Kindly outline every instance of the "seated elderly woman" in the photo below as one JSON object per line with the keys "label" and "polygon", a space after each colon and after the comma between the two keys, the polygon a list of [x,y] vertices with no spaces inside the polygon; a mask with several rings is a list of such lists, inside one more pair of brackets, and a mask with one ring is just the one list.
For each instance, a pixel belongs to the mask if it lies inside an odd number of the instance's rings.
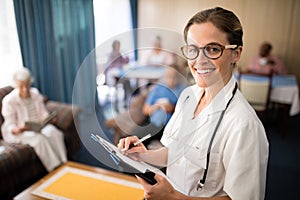
{"label": "seated elderly woman", "polygon": [[28,121],[41,121],[48,117],[49,113],[45,106],[43,97],[36,88],[31,88],[32,79],[30,72],[27,68],[20,68],[13,74],[13,78],[15,89],[3,98],[2,113],[5,121],[1,128],[4,140],[11,143],[17,143],[28,144],[33,148],[43,164],[48,171],[51,171],[61,164],[67,161],[66,147],[65,146],[63,133],[52,124],[48,124],[39,131],[32,131],[29,126],[24,124]]}

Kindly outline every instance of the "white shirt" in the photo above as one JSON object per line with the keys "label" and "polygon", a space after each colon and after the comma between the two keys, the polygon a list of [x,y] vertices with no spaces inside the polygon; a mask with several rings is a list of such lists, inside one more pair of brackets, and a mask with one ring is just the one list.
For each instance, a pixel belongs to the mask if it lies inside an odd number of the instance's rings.
{"label": "white shirt", "polygon": [[235,84],[233,76],[226,86],[217,95],[213,100],[198,116],[193,119],[194,112],[204,90],[196,85],[190,87],[184,90],[179,99],[174,113],[166,127],[161,141],[168,149],[168,158],[167,175],[176,189],[190,196],[207,197],[229,195],[232,199],[255,200],[259,200],[264,199],[268,156],[268,143],[263,125],[258,118],[255,112],[238,90],[235,95],[225,113],[222,121],[219,127],[211,149],[208,171],[204,187],[198,191],[196,190],[198,181],[203,177],[204,170],[206,166],[207,153],[210,140],[219,119],[221,113],[225,108],[227,103],[231,97]]}
{"label": "white shirt", "polygon": [[30,97],[29,98],[23,99],[20,100],[24,103],[24,104],[26,108],[28,115],[27,113],[28,117],[28,121],[40,121],[38,111],[37,113],[36,105],[35,101]]}
{"label": "white shirt", "polygon": [[170,54],[166,51],[163,50],[158,53],[153,52],[153,50],[149,50],[145,52],[141,59],[140,64],[145,65],[167,65],[167,66],[172,64],[173,63],[173,59],[171,54]]}

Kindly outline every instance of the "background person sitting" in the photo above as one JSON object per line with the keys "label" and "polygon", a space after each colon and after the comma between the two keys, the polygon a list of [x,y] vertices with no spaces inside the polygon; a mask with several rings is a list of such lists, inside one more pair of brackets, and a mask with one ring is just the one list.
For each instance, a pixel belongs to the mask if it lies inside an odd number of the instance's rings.
{"label": "background person sitting", "polygon": [[122,112],[118,113],[115,117],[105,120],[105,126],[112,131],[113,135],[113,142],[116,146],[117,144],[121,138],[125,137],[130,133],[138,126],[140,126],[147,122],[147,116],[143,114],[143,106],[144,104],[149,91],[149,90],[150,89],[145,87],[143,90],[136,95],[131,97],[129,101],[129,105],[128,109]]}
{"label": "background person sitting", "polygon": [[115,86],[116,84],[115,74],[120,74],[122,71],[124,65],[129,63],[129,59],[128,56],[123,56],[120,51],[121,45],[120,41],[118,40],[114,40],[112,44],[112,51],[109,55],[106,65],[105,73],[106,75],[106,84],[110,86]]}
{"label": "background person sitting", "polygon": [[173,64],[174,62],[172,55],[168,52],[162,49],[162,45],[161,38],[160,36],[156,36],[153,42],[153,47],[148,50],[144,51],[143,52],[142,57],[140,62],[142,65],[157,66],[169,66]]}
{"label": "background person sitting", "polygon": [[2,114],[4,118],[4,122],[1,128],[4,140],[10,143],[21,143],[31,145],[44,166],[49,172],[61,164],[67,161],[66,147],[65,146],[63,133],[52,124],[48,124],[38,132],[30,131],[29,127],[25,125],[25,121],[41,121],[50,115],[45,106],[43,97],[36,88],[31,88],[30,86],[33,80],[29,71],[27,68],[21,68],[16,71],[13,76],[13,80],[16,87],[13,91],[4,97],[2,105]]}
{"label": "background person sitting", "polygon": [[180,74],[177,70],[177,66],[173,65],[165,69],[164,78],[162,82],[154,84],[147,97],[143,106],[143,114],[149,117],[149,123],[145,126],[140,126],[135,129],[132,134],[137,136],[141,138],[142,137],[150,133],[152,137],[143,143],[147,146],[153,141],[159,141],[162,135],[165,126],[171,117],[174,111],[178,98],[180,94],[187,85],[181,82]]}
{"label": "background person sitting", "polygon": [[272,49],[272,45],[268,42],[264,42],[260,47],[259,49],[259,53],[258,55],[253,57],[250,62],[248,66],[248,71],[250,72],[264,74],[268,74],[272,73],[280,75],[282,75],[286,74],[286,68],[283,62],[276,56],[271,54]]}
{"label": "background person sitting", "polygon": [[[149,133],[156,135],[146,142],[150,143],[151,140],[158,140],[161,136],[162,130],[164,126],[170,118],[174,110],[175,105],[178,97],[182,90],[185,88],[186,84],[179,82],[181,75],[176,70],[176,68],[168,67],[165,72],[163,81],[144,88],[138,95],[132,97],[130,101],[130,105],[129,109],[119,114],[113,118],[106,120],[105,124],[108,129],[113,129],[114,139],[114,143],[117,144],[120,138],[126,137],[129,135],[133,135],[137,134],[140,137]],[[147,123],[148,120],[151,123]]]}

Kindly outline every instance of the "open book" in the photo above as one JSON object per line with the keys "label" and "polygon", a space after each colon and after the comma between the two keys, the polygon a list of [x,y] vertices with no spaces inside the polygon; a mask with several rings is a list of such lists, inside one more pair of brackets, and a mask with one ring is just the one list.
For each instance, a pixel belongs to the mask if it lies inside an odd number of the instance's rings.
{"label": "open book", "polygon": [[145,180],[152,185],[156,183],[156,180],[154,179],[155,173],[158,173],[164,176],[165,176],[161,170],[155,167],[144,162],[136,161],[123,154],[116,146],[97,135],[91,134],[92,139],[93,139],[104,147],[105,150],[107,150],[114,162],[118,165],[120,170],[124,172],[128,172],[133,173],[137,175]]}
{"label": "open book", "polygon": [[42,128],[52,120],[57,114],[57,112],[53,111],[55,112],[50,113],[47,118],[46,118],[40,122],[29,121],[25,122],[25,124],[29,129],[27,130],[38,132],[40,132]]}

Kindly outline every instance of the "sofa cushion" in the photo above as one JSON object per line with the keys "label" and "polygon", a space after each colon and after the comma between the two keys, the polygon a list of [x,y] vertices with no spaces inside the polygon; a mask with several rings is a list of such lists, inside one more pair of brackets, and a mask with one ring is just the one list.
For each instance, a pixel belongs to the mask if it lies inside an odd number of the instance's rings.
{"label": "sofa cushion", "polygon": [[55,119],[55,125],[59,128],[63,130],[67,130],[73,122],[74,117],[72,116],[76,116],[78,114],[79,110],[79,108],[70,104],[67,104],[59,102],[52,101],[48,101],[46,105],[47,108],[49,112],[57,111],[56,121]]}

